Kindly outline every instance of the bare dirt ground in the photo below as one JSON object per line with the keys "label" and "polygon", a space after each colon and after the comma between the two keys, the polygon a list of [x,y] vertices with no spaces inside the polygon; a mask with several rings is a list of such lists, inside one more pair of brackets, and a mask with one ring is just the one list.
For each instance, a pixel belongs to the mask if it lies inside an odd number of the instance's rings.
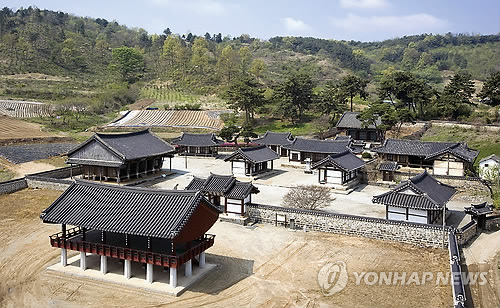
{"label": "bare dirt ground", "polygon": [[[0,240],[2,252],[0,256],[0,306],[5,307],[165,307],[329,307],[446,307],[451,306],[451,287],[432,284],[395,286],[355,284],[354,272],[384,271],[397,272],[448,271],[448,253],[442,250],[420,249],[412,246],[315,232],[294,232],[281,228],[264,225],[248,228],[226,223],[217,223],[209,232],[216,234],[216,244],[208,251],[207,262],[219,264],[218,268],[209,276],[198,282],[181,296],[176,298],[88,280],[72,278],[46,272],[46,267],[57,262],[59,258],[59,250],[49,246],[48,235],[59,231],[59,226],[40,223],[38,214],[59,196],[60,192],[41,190],[24,190],[13,194],[0,196],[2,215],[0,219]],[[317,279],[318,271],[324,264],[343,260],[347,266],[349,280],[345,289],[328,298],[322,294]]]}
{"label": "bare dirt ground", "polygon": [[8,170],[13,173],[15,178],[19,178],[29,174],[50,170],[58,168],[65,166],[64,157],[52,157],[54,158],[45,159],[18,164],[14,164],[10,162],[3,158],[0,158],[0,167]]}

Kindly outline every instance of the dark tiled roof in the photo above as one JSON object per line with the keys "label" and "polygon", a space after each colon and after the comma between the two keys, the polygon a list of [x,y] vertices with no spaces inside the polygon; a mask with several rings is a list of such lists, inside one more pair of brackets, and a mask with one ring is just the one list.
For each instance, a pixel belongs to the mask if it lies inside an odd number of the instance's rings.
{"label": "dark tiled roof", "polygon": [[262,145],[260,146],[241,148],[239,148],[234,152],[224,159],[226,161],[230,161],[240,157],[253,163],[265,162],[281,158],[278,154],[266,146]]}
{"label": "dark tiled roof", "polygon": [[490,159],[498,163],[500,163],[500,157],[494,154],[491,155],[487,157],[482,158],[480,161],[480,163],[484,161],[486,161]]}
{"label": "dark tiled roof", "polygon": [[259,190],[250,182],[241,182],[237,180],[234,176],[230,175],[220,175],[212,174],[206,179],[194,177],[192,181],[190,182],[186,188],[188,190],[199,190],[203,193],[208,193],[217,195],[221,195],[229,198],[236,199],[243,199],[247,197],[250,193],[259,193]]}
{"label": "dark tiled roof", "polygon": [[341,135],[337,135],[334,139],[334,140],[338,140],[351,141],[352,139],[352,137],[351,136]]}
{"label": "dark tiled roof", "polygon": [[181,136],[172,140],[173,144],[185,146],[215,146],[219,145],[223,143],[223,140],[217,139],[214,133],[203,134],[183,133]]}
{"label": "dark tiled roof", "polygon": [[213,211],[220,212],[197,191],[167,190],[136,188],[114,185],[93,183],[86,181],[77,180],[49,207],[41,213],[41,217],[44,222],[65,224],[110,232],[123,233],[134,235],[173,239],[181,232],[188,220],[202,202],[206,203]]}
{"label": "dark tiled roof", "polygon": [[397,162],[381,162],[377,169],[383,171],[395,171],[399,169],[399,167]]}
{"label": "dark tiled roof", "polygon": [[350,141],[348,140],[326,140],[306,139],[298,137],[294,139],[293,144],[282,146],[287,149],[292,150],[303,152],[308,152],[330,154],[335,154],[343,152],[349,149]]}
{"label": "dark tiled roof", "polygon": [[228,198],[235,199],[243,199],[247,197],[250,193],[258,193],[260,192],[258,188],[254,186],[251,182],[244,182],[236,181],[234,185],[231,188],[226,194],[225,196]]}
{"label": "dark tiled roof", "polygon": [[429,159],[448,153],[472,163],[478,154],[478,151],[468,148],[466,144],[454,142],[427,142],[416,140],[386,139],[383,145],[372,150],[377,153],[394,154],[407,155],[424,157],[425,159]]}
{"label": "dark tiled roof", "polygon": [[335,166],[340,169],[347,172],[355,170],[360,168],[364,166],[365,162],[349,151],[346,151],[338,154],[330,155],[314,164],[313,163],[312,170],[322,166],[327,165],[331,165]]}
{"label": "dark tiled roof", "polygon": [[482,203],[474,205],[473,203],[470,207],[465,207],[465,213],[475,215],[484,215],[493,213],[493,207],[487,205],[487,201]]}
{"label": "dark tiled roof", "polygon": [[292,136],[290,132],[286,132],[284,133],[267,131],[264,135],[263,137],[254,140],[251,142],[256,143],[262,145],[283,145],[290,144],[292,141]]}
{"label": "dark tiled roof", "polygon": [[[376,203],[400,207],[406,207],[416,209],[429,209],[433,210],[440,209],[447,203],[456,192],[454,187],[441,183],[435,179],[425,171],[424,172],[400,184],[390,191],[374,197],[372,201]],[[405,192],[409,190],[412,193]]]}
{"label": "dark tiled roof", "polygon": [[[345,128],[355,128],[359,129],[364,128],[362,124],[362,121],[361,121],[356,117],[361,113],[357,112],[345,112],[341,117],[337,123],[336,127],[340,129]],[[380,117],[376,120],[376,125],[378,126],[382,124]],[[374,129],[376,128],[373,124],[369,124],[366,128]]]}
{"label": "dark tiled roof", "polygon": [[161,155],[174,152],[175,150],[169,143],[154,135],[148,130],[144,130],[142,131],[129,133],[111,134],[96,133],[86,141],[75,148],[68,152],[68,156],[70,156],[79,150],[83,148],[92,141],[98,142],[120,157],[124,161],[153,156]]}

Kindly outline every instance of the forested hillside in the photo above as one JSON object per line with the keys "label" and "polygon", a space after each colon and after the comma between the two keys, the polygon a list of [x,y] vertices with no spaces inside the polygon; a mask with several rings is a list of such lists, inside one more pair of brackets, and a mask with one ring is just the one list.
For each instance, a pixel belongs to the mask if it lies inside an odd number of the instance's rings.
{"label": "forested hillside", "polygon": [[[405,107],[410,113],[406,119],[453,118],[470,118],[474,109],[469,102],[477,102],[482,83],[500,69],[500,35],[475,35],[457,34],[408,36],[379,42],[362,42],[329,40],[306,37],[274,37],[268,40],[262,40],[243,34],[236,37],[220,33],[214,34],[173,33],[167,26],[162,34],[149,34],[143,29],[129,28],[116,22],[99,18],[79,17],[64,13],[30,7],[14,11],[4,7],[0,12],[0,97],[27,99],[74,104],[88,106],[82,110],[96,114],[115,112],[140,98],[158,99],[168,109],[168,103],[176,100],[187,101],[185,108],[198,108],[200,99],[208,97],[219,105],[221,98],[228,102],[230,108],[246,112],[245,123],[251,122],[261,128],[279,128],[281,124],[305,125],[305,131],[316,130],[310,126],[314,119],[326,117],[330,126],[342,111],[351,108],[362,110],[371,102],[391,101]],[[253,104],[242,105],[241,93],[256,99]],[[498,116],[489,119],[487,109],[483,108],[485,122],[497,121]],[[463,97],[452,97],[453,90],[466,93]],[[244,92],[250,88],[259,88],[254,92]],[[298,89],[301,95],[290,97]],[[451,86],[445,87],[449,80],[454,81]],[[483,94],[488,100],[493,94]],[[382,108],[377,113],[388,111]],[[268,122],[278,119],[283,122]]]}

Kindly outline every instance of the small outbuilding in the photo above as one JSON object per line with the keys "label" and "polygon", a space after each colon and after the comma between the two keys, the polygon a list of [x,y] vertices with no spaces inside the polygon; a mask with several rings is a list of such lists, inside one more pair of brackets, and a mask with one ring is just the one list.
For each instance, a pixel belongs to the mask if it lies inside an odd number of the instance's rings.
{"label": "small outbuilding", "polygon": [[256,194],[260,192],[258,188],[254,186],[251,182],[244,182],[238,181],[233,175],[221,175],[211,174],[207,179],[194,177],[192,181],[187,185],[186,190],[199,190],[215,205],[219,207],[225,214],[240,216],[245,216],[246,212],[246,205],[252,202],[252,194]]}
{"label": "small outbuilding", "polygon": [[179,155],[203,156],[214,156],[218,154],[218,147],[225,142],[217,138],[214,133],[202,134],[187,133],[183,133],[180,137],[173,139],[171,142],[177,147],[177,151]]}
{"label": "small outbuilding", "polygon": [[335,140],[326,140],[308,139],[296,137],[291,144],[283,146],[285,148],[289,151],[289,162],[299,162],[303,164],[309,159],[313,163],[317,162],[325,158],[329,155],[341,153],[350,149],[351,139]]}
{"label": "small outbuilding", "polygon": [[148,130],[143,130],[138,132],[113,134],[96,133],[90,138],[75,148],[68,152],[68,159],[66,163],[73,165],[79,165],[82,170],[82,178],[104,181],[115,180],[119,183],[123,180],[128,180],[133,177],[135,178],[152,173],[155,173],[161,170],[165,157],[172,158],[175,150],[170,144],[153,134]]}
{"label": "small outbuilding", "polygon": [[287,157],[288,153],[287,149],[282,146],[292,143],[293,138],[290,132],[275,132],[267,131],[263,136],[252,141],[254,143],[261,145],[266,145],[282,157]]}
{"label": "small outbuilding", "polygon": [[481,178],[490,180],[496,177],[500,177],[500,157],[494,154],[484,158],[479,161],[479,171]]}
{"label": "small outbuilding", "polygon": [[347,185],[358,180],[360,174],[359,171],[365,164],[365,162],[348,150],[341,153],[330,155],[318,162],[312,165],[312,169],[318,169],[318,180],[320,184],[326,184]]}
{"label": "small outbuilding", "polygon": [[471,221],[476,221],[477,224],[479,228],[484,229],[486,225],[486,221],[487,215],[492,214],[493,212],[493,206],[487,204],[487,202],[482,202],[484,203],[477,204],[473,204],[472,203],[470,207],[465,207],[464,210],[465,213],[471,216]]}
{"label": "small outbuilding", "polygon": [[100,255],[100,271],[106,275],[108,259],[117,259],[123,262],[123,272],[126,279],[132,278],[131,265],[134,262],[146,265],[146,281],[150,283],[154,282],[153,271],[154,266],[169,270],[169,283],[172,288],[177,287],[177,271],[182,265],[186,276],[193,275],[193,261],[199,264],[200,268],[205,267],[205,251],[214,244],[214,235],[206,234],[219,217],[220,210],[211,203],[198,191],[146,189],[106,184],[77,180],[51,205],[43,211],[40,217],[44,223],[61,224],[61,231],[49,237],[51,245],[61,249],[61,264],[67,267],[67,250],[79,251],[80,255],[80,269],[87,270],[87,254]]}
{"label": "small outbuilding", "polygon": [[[345,112],[338,121],[336,125],[337,131],[351,137],[352,139],[361,141],[374,142],[379,142],[383,140],[383,132],[376,127],[375,125],[371,124],[364,126],[361,120],[358,119],[359,112]],[[376,121],[377,126],[382,124],[380,116]]]}
{"label": "small outbuilding", "polygon": [[240,176],[253,176],[264,173],[269,172],[273,170],[273,161],[280,157],[276,152],[264,145],[252,147],[239,148],[223,160],[231,162],[231,168],[233,175]]}
{"label": "small outbuilding", "polygon": [[392,190],[378,196],[374,196],[372,202],[386,205],[386,219],[405,221],[428,224],[438,224],[442,223],[444,211],[446,210],[446,205],[456,192],[454,187],[444,184],[438,181],[425,171],[424,172],[401,183]]}

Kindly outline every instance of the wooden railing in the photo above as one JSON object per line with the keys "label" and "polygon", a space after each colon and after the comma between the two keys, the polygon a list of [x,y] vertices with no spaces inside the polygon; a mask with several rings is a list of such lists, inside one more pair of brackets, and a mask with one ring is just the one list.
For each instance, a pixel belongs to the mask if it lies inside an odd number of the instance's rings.
{"label": "wooden railing", "polygon": [[80,228],[76,227],[66,231],[66,238],[64,238],[62,232],[50,236],[51,246],[60,248],[106,256],[119,259],[128,260],[136,262],[152,264],[160,266],[176,268],[190,260],[212,246],[213,247],[215,235],[210,234],[206,234],[201,241],[195,246],[190,248],[179,255],[171,255],[139,250],[125,247],[120,247],[109,245],[102,243],[98,243],[80,240],[73,240],[69,238],[82,233]]}

